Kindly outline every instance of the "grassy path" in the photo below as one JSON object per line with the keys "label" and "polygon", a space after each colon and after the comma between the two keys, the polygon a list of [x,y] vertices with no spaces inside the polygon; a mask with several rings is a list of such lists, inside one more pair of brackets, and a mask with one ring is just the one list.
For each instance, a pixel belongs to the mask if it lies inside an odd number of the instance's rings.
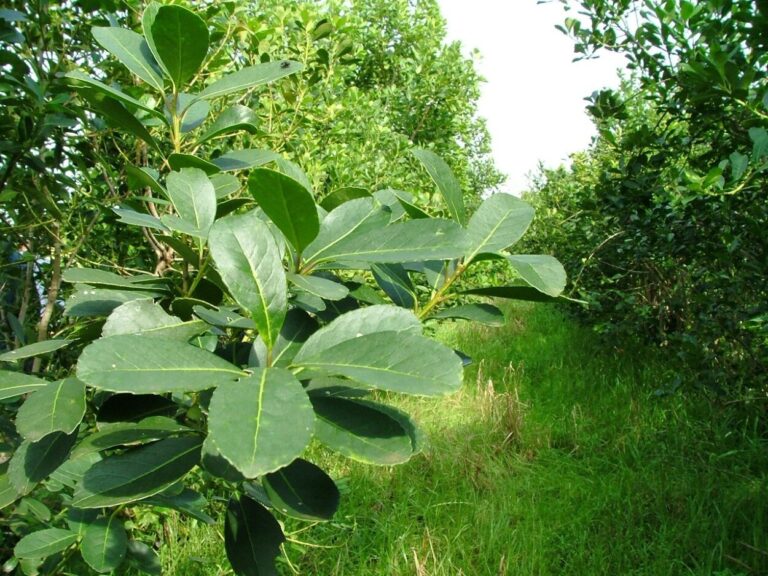
{"label": "grassy path", "polygon": [[[440,338],[476,359],[459,394],[443,399],[391,399],[414,416],[430,438],[427,450],[406,465],[392,468],[368,467],[321,455],[346,492],[335,522],[295,533],[285,550],[294,570],[306,575],[382,576],[609,575],[768,575],[768,449],[750,430],[734,431],[726,412],[675,397],[656,397],[652,392],[670,378],[666,368],[638,350],[609,351],[591,334],[545,305],[519,305],[508,309],[509,323],[499,330],[458,323],[442,330]],[[167,574],[228,574],[222,555],[220,528],[187,530],[172,524],[170,530],[182,530],[176,545],[163,547]],[[289,524],[287,530],[301,530],[305,525]],[[292,573],[286,561],[283,574]]]}

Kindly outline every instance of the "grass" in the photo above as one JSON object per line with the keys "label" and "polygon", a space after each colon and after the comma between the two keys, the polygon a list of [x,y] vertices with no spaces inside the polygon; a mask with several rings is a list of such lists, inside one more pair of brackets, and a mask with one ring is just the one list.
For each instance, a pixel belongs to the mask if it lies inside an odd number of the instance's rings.
{"label": "grass", "polygon": [[[405,465],[389,468],[362,466],[315,449],[314,454],[340,483],[344,493],[341,507],[334,522],[310,526],[288,523],[289,538],[280,567],[284,574],[365,576],[624,575],[768,575],[768,454],[765,441],[745,424],[737,425],[728,410],[696,398],[653,394],[672,377],[670,367],[660,362],[650,350],[612,350],[591,333],[545,305],[517,305],[506,310],[510,321],[501,330],[456,323],[440,329],[439,338],[475,358],[461,393],[442,399],[389,398],[392,403],[411,413],[429,437],[428,449]],[[191,575],[231,574],[223,554],[221,526],[189,528],[171,517],[162,551],[165,573]]]}

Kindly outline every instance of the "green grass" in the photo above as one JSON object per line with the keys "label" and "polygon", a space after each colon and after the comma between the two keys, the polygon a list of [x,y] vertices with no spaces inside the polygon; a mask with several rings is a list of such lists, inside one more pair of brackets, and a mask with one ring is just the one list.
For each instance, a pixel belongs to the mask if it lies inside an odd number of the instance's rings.
{"label": "green grass", "polygon": [[[441,328],[439,338],[475,358],[461,393],[442,399],[389,398],[391,402],[411,413],[430,438],[427,450],[404,465],[392,468],[365,467],[314,449],[313,457],[322,461],[343,486],[343,502],[334,522],[310,526],[288,523],[289,539],[281,572],[326,576],[406,575],[427,576],[558,575],[768,575],[768,449],[748,425],[737,426],[728,410],[697,398],[653,395],[674,375],[650,350],[611,350],[595,336],[546,305],[518,305],[507,309],[509,323],[499,330],[458,323]],[[168,523],[162,554],[166,573],[190,575],[229,574],[220,526],[188,528],[174,520]]]}

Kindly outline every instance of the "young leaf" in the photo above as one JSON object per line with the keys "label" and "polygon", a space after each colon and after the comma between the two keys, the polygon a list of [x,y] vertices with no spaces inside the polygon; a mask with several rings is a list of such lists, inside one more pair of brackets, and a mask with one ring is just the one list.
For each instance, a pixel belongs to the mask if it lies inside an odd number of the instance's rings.
{"label": "young leaf", "polygon": [[469,304],[457,306],[445,309],[433,315],[432,318],[454,318],[468,320],[489,326],[498,327],[505,325],[505,320],[503,312],[495,306],[484,303]]}
{"label": "young leaf", "polygon": [[29,396],[19,410],[16,417],[16,424],[17,430],[25,439],[35,442],[53,432],[63,432],[69,435],[78,427],[86,411],[85,385],[74,377],[67,379],[51,382],[44,388]]}
{"label": "young leaf", "polygon": [[235,104],[221,113],[215,121],[199,139],[197,143],[202,143],[210,139],[243,131],[253,134],[257,132],[258,117],[253,110],[245,106],[239,104]]}
{"label": "young leaf", "polygon": [[290,243],[300,253],[317,236],[319,229],[319,220],[313,197],[305,187],[295,180],[279,172],[260,168],[252,171],[248,181],[249,190],[262,209]]}
{"label": "young leaf", "polygon": [[0,361],[12,362],[17,360],[51,353],[72,344],[75,340],[61,339],[45,340],[6,352],[0,354]]}
{"label": "young leaf", "polygon": [[283,467],[299,456],[311,439],[314,426],[314,416],[310,402],[300,382],[287,370],[272,368],[255,369],[252,375],[237,382],[221,387],[213,393],[209,410],[209,436],[216,450],[247,478],[254,478]]}
{"label": "young leaf", "polygon": [[68,435],[61,432],[55,432],[36,442],[24,441],[16,451],[10,461],[8,469],[8,476],[11,482],[20,495],[28,494],[38,483],[46,478],[66,461],[77,437],[76,431]]}
{"label": "young leaf", "polygon": [[215,189],[203,170],[195,168],[185,168],[178,172],[171,172],[168,176],[166,182],[168,194],[181,219],[192,226],[196,232],[195,236],[206,238],[216,216],[216,202]]}
{"label": "young leaf", "polygon": [[99,389],[136,394],[197,391],[211,388],[234,380],[244,374],[237,367],[202,349],[180,342],[145,337],[139,334],[114,336],[97,340],[83,350],[77,365],[77,376],[88,385]]}
{"label": "young leaf", "polygon": [[519,240],[528,228],[534,216],[534,210],[530,205],[509,194],[498,193],[486,199],[471,217],[467,227],[467,232],[470,238],[470,246],[465,260],[470,261],[478,254],[499,252],[511,246]]}
{"label": "young leaf", "polygon": [[466,224],[466,213],[463,200],[463,195],[458,182],[447,164],[441,158],[431,151],[423,149],[415,149],[411,152],[424,166],[437,186],[445,200],[450,214],[458,223],[462,225]]}
{"label": "young leaf", "polygon": [[128,538],[123,523],[114,514],[107,517],[102,517],[89,524],[85,530],[80,547],[82,556],[86,563],[95,571],[101,573],[110,572],[118,567],[122,562],[126,554]]}
{"label": "young leaf", "polygon": [[14,549],[14,554],[18,559],[33,558],[44,558],[66,549],[77,541],[77,535],[69,530],[54,528],[48,528],[24,536],[16,545]]}
{"label": "young leaf", "polygon": [[238,498],[230,498],[227,509],[225,523],[225,547],[228,558],[237,576],[276,576],[275,559],[280,552],[280,546],[285,540],[281,527],[269,511],[250,497],[243,495]]}
{"label": "young leaf", "polygon": [[151,23],[151,43],[148,43],[153,53],[174,84],[177,92],[181,91],[184,84],[197,72],[205,58],[208,50],[209,36],[207,25],[199,16],[187,9],[180,6],[170,5],[164,5],[157,10]]}
{"label": "young leaf", "polygon": [[97,42],[114,56],[130,70],[140,78],[158,90],[162,92],[164,87],[161,71],[147,43],[143,37],[131,30],[115,27],[92,27],[92,33]]}
{"label": "young leaf", "polygon": [[566,280],[566,273],[561,263],[553,257],[545,255],[514,255],[506,257],[508,261],[524,281],[541,292],[553,297],[559,296],[565,288]]}
{"label": "young leaf", "polygon": [[159,493],[178,481],[199,462],[202,438],[195,436],[187,436],[178,438],[169,438],[99,461],[86,471],[81,482],[77,485],[72,502],[72,506],[83,508],[100,508],[133,502]]}
{"label": "young leaf", "polygon": [[271,363],[266,345],[260,337],[254,340],[249,360],[249,366],[258,366],[265,367],[269,365],[280,368],[287,368],[302,345],[318,328],[318,323],[314,318],[299,308],[289,310],[276,342],[272,350]]}
{"label": "young leaf", "polygon": [[287,284],[281,258],[271,232],[255,211],[240,215],[231,215],[216,221],[210,232],[209,247],[222,279],[237,303],[251,314],[261,336],[270,349],[274,344],[287,312]]}
{"label": "young leaf", "polygon": [[377,404],[339,397],[318,397],[313,395],[310,398],[317,417],[315,435],[318,440],[329,448],[349,458],[365,463],[377,465],[394,465],[407,461],[414,453],[413,443],[408,433],[398,421],[379,409]]}
{"label": "young leaf", "polygon": [[4,371],[0,371],[0,400],[12,398],[44,388],[48,385],[48,381],[43,380],[23,373]]}
{"label": "young leaf", "polygon": [[289,516],[307,520],[330,520],[338,508],[340,495],[338,489],[333,481],[320,467],[300,458],[298,458],[287,466],[275,472],[267,474],[263,480],[263,486],[274,507]]}
{"label": "young leaf", "polygon": [[265,63],[245,68],[229,74],[209,85],[199,94],[199,98],[211,99],[259,86],[300,71],[304,67],[301,63],[287,60]]}

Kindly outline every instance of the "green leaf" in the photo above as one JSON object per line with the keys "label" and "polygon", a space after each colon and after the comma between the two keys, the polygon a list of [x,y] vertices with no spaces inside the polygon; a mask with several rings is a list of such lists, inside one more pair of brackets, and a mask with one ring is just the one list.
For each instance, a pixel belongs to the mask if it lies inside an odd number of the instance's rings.
{"label": "green leaf", "polygon": [[355,199],[371,197],[371,193],[367,189],[358,187],[344,187],[336,190],[324,198],[320,203],[320,204],[325,210],[330,211],[344,203]]}
{"label": "green leaf", "polygon": [[128,541],[128,550],[131,563],[135,565],[139,571],[154,576],[161,576],[162,572],[162,566],[158,554],[148,545],[140,541],[134,540]]}
{"label": "green leaf", "polygon": [[231,565],[238,576],[277,576],[274,559],[280,554],[280,546],[285,540],[281,527],[269,511],[250,497],[244,495],[237,498],[230,498],[227,509],[225,521],[225,549]]}
{"label": "green leaf", "polygon": [[739,181],[745,173],[749,165],[749,157],[745,155],[735,151],[729,157],[731,165],[731,180],[735,182]]}
{"label": "green leaf", "polygon": [[244,374],[237,367],[202,349],[180,342],[145,337],[139,334],[113,336],[97,340],[84,349],[77,364],[77,376],[88,385],[99,389],[136,394],[197,391],[212,388],[234,380]]}
{"label": "green leaf", "polygon": [[[458,390],[462,382],[462,363],[452,350],[439,343],[416,334],[399,332],[376,332],[342,342],[319,353],[310,354],[304,351],[312,341],[311,337],[293,361],[295,366],[306,370],[313,375],[317,373],[333,376],[343,376],[378,389],[417,395],[442,395]],[[300,371],[299,376],[303,379],[308,376]]]}
{"label": "green leaf", "polygon": [[249,366],[259,366],[263,367],[270,365],[274,367],[287,368],[302,345],[318,328],[318,322],[301,309],[294,308],[289,310],[276,342],[272,350],[271,363],[266,345],[263,340],[259,337],[254,341],[249,360]]}
{"label": "green leaf", "polygon": [[287,466],[275,472],[267,474],[263,480],[263,486],[270,500],[276,509],[291,517],[308,520],[330,520],[338,508],[340,496],[338,489],[332,479],[319,467],[305,460],[298,458]]}
{"label": "green leaf", "polygon": [[530,286],[500,286],[496,287],[485,287],[466,290],[460,293],[467,294],[499,298],[538,302],[555,302],[557,298],[548,295]]}
{"label": "green leaf", "polygon": [[126,173],[137,182],[138,186],[136,187],[147,187],[156,193],[166,198],[167,193],[157,179],[156,174],[154,171],[146,167],[138,167],[129,164],[125,166]]}
{"label": "green leaf", "polygon": [[180,129],[182,133],[186,133],[192,131],[204,123],[210,111],[210,105],[207,101],[201,100],[195,100],[196,96],[185,95],[192,99],[191,103],[185,108],[181,114],[182,121]]}
{"label": "green leaf", "polygon": [[139,290],[154,289],[160,289],[167,290],[163,280],[154,275],[144,274],[133,276],[122,276],[105,270],[84,268],[69,268],[63,271],[62,279],[67,282],[72,283],[84,283],[93,286],[99,286],[123,288]]}
{"label": "green leaf", "polygon": [[149,300],[164,296],[165,290],[161,291],[127,290],[91,288],[90,286],[83,285],[67,298],[65,306],[65,315],[72,317],[107,316],[117,307],[127,302],[138,300]]}
{"label": "green leaf", "polygon": [[322,277],[310,275],[288,274],[287,279],[298,288],[321,298],[329,300],[340,300],[346,297],[349,293],[348,288],[342,284]]}
{"label": "green leaf", "polygon": [[69,378],[51,382],[44,388],[29,396],[19,410],[16,417],[16,424],[17,430],[25,439],[35,442],[54,432],[62,432],[69,434],[76,430],[82,420],[86,408],[85,385],[75,378]]}
{"label": "green leaf", "polygon": [[118,567],[126,556],[128,538],[124,525],[114,514],[109,516],[98,518],[85,529],[80,547],[81,554],[86,563],[95,571],[101,573],[110,572]]}
{"label": "green leaf", "polygon": [[48,385],[48,381],[43,380],[23,373],[6,371],[0,370],[0,400],[12,398],[42,389]]}
{"label": "green leaf", "polygon": [[185,168],[195,168],[204,172],[208,175],[214,175],[220,172],[221,170],[216,164],[209,162],[194,155],[181,153],[171,153],[168,158],[168,162],[171,167],[171,169],[178,172]]}
{"label": "green leaf", "polygon": [[64,75],[65,77],[73,81],[73,88],[78,89],[84,87],[95,90],[103,94],[130,106],[144,111],[155,117],[160,119],[165,123],[166,121],[165,116],[159,111],[154,109],[134,98],[117,89],[107,85],[97,80],[78,70],[73,70]]}
{"label": "green leaf", "polygon": [[26,358],[48,354],[72,344],[75,340],[61,339],[45,340],[25,346],[0,354],[0,361],[10,362]]}
{"label": "green leaf", "polygon": [[197,143],[202,143],[208,140],[242,131],[254,134],[258,132],[258,118],[254,111],[246,106],[237,104],[228,108],[221,113],[214,122],[199,139]]}
{"label": "green leaf", "polygon": [[150,394],[129,394],[115,394],[108,397],[99,408],[96,419],[100,422],[136,422],[152,416],[165,416],[174,417],[179,407],[171,400],[163,397]]}
{"label": "green leaf", "polygon": [[163,224],[160,219],[150,215],[121,207],[111,209],[119,217],[119,221],[126,224],[138,226],[155,229],[165,232],[169,231],[167,227]]}
{"label": "green leaf", "polygon": [[109,316],[102,329],[102,336],[106,337],[124,334],[141,334],[148,337],[161,338],[167,338],[183,342],[187,342],[193,337],[206,331],[210,328],[205,322],[198,320],[184,322],[178,318],[167,314],[162,307],[149,300],[140,300],[126,303],[117,307]]}
{"label": "green leaf", "polygon": [[222,279],[237,303],[251,314],[260,334],[270,348],[274,344],[287,311],[287,283],[278,248],[268,227],[255,211],[240,215],[231,215],[216,221],[210,232],[209,247]]}
{"label": "green leaf", "polygon": [[162,152],[161,148],[141,121],[135,116],[119,101],[97,90],[81,90],[81,94],[88,102],[93,111],[107,120],[113,126],[130,133],[149,144],[158,151]]}
{"label": "green leaf", "polygon": [[0,510],[1,510],[18,500],[22,495],[13,484],[12,484],[8,475],[6,474],[0,476]]}
{"label": "green leaf", "polygon": [[150,47],[157,60],[171,79],[177,91],[181,91],[182,86],[198,71],[206,56],[208,49],[209,36],[208,29],[205,23],[199,16],[187,9],[180,6],[170,5],[164,5],[157,10],[151,23],[151,43],[148,41]]}
{"label": "green leaf", "polygon": [[230,174],[215,174],[210,177],[211,182],[214,186],[217,200],[223,198],[239,191],[241,186],[238,178]]}
{"label": "green leaf", "polygon": [[393,465],[406,462],[414,453],[411,437],[399,422],[388,414],[378,409],[379,405],[358,400],[338,397],[322,397],[310,396],[311,401],[317,417],[316,424],[315,437],[327,447],[351,459],[369,464],[380,465]]}
{"label": "green leaf", "polygon": [[285,60],[250,66],[229,74],[209,85],[199,94],[199,98],[208,99],[217,98],[232,93],[241,91],[265,84],[297,72],[304,68],[300,62]]}
{"label": "green leaf", "polygon": [[204,171],[196,168],[185,168],[178,172],[171,172],[166,179],[166,183],[168,194],[180,218],[194,228],[196,237],[206,238],[216,216],[216,197],[214,188]]}
{"label": "green leaf", "polygon": [[514,255],[506,257],[508,261],[524,281],[541,292],[553,297],[559,296],[565,288],[566,280],[566,273],[560,262],[551,256],[543,255]]}
{"label": "green leaf", "polygon": [[44,558],[66,549],[77,541],[77,535],[69,530],[54,528],[48,528],[24,536],[16,545],[14,549],[14,554],[18,559],[31,558]]}
{"label": "green leaf", "polygon": [[208,503],[206,499],[199,493],[185,488],[178,494],[171,495],[162,493],[143,500],[142,503],[148,505],[172,509],[182,512],[207,524],[214,524],[215,520],[204,511]]}
{"label": "green leaf", "polygon": [[269,150],[251,149],[244,149],[226,153],[212,160],[212,163],[219,167],[223,171],[233,171],[247,169],[262,165],[280,158],[278,154]]}
{"label": "green leaf", "polygon": [[59,432],[55,432],[36,442],[24,441],[16,451],[10,461],[8,469],[8,477],[20,495],[28,494],[38,483],[46,478],[65,462],[77,437],[76,431],[69,435]]}
{"label": "green leaf", "polygon": [[92,27],[92,33],[97,42],[114,56],[131,71],[143,80],[158,90],[162,92],[164,88],[163,79],[158,65],[145,39],[140,35],[130,30],[116,27]]}
{"label": "green leaf", "polygon": [[199,462],[202,443],[202,438],[186,436],[178,438],[169,438],[99,461],[86,471],[82,481],[77,485],[72,502],[72,506],[83,508],[98,508],[123,504],[143,499],[161,492],[182,478]]}
{"label": "green leaf", "polygon": [[466,213],[464,205],[462,191],[458,182],[447,164],[441,158],[431,151],[423,149],[415,149],[411,152],[424,166],[437,186],[445,200],[450,214],[458,223],[462,225],[466,224]]}
{"label": "green leaf", "polygon": [[465,260],[470,261],[478,254],[499,252],[515,244],[523,235],[528,228],[534,217],[534,210],[530,205],[509,194],[500,193],[487,198],[469,220],[467,231],[470,238],[470,246]]}
{"label": "green leaf", "polygon": [[259,168],[252,171],[248,181],[249,190],[261,208],[284,235],[293,247],[300,253],[317,236],[319,229],[319,220],[313,197],[305,187],[295,180],[281,173],[272,170]]}
{"label": "green leaf", "polygon": [[86,471],[94,464],[102,459],[101,455],[95,453],[91,453],[79,458],[74,459],[70,458],[50,474],[50,480],[57,482],[66,487],[72,489],[81,481]]}
{"label": "green leaf", "polygon": [[228,481],[238,483],[244,481],[245,477],[220,454],[218,450],[213,444],[210,435],[206,437],[203,446],[201,460],[201,465],[208,473]]}
{"label": "green leaf", "polygon": [[480,303],[470,304],[457,306],[445,309],[433,315],[432,318],[444,319],[445,318],[455,318],[473,321],[482,324],[495,327],[504,326],[505,320],[503,312],[499,309],[491,304]]}
{"label": "green leaf", "polygon": [[287,370],[272,368],[258,368],[251,376],[219,388],[214,393],[210,403],[208,424],[210,438],[217,451],[247,478],[254,478],[283,467],[299,456],[311,439],[314,425],[314,415],[308,398],[300,382]]}
{"label": "green leaf", "polygon": [[182,425],[170,418],[156,416],[146,418],[139,422],[120,422],[103,425],[99,431],[89,434],[72,451],[71,458],[75,459],[92,454],[122,446],[140,444],[145,444],[184,433],[193,432],[190,428]]}
{"label": "green leaf", "polygon": [[389,296],[396,305],[406,308],[411,309],[415,306],[417,301],[415,289],[406,270],[402,265],[396,264],[375,264],[371,268],[374,278],[383,291]]}
{"label": "green leaf", "polygon": [[241,316],[228,307],[224,307],[219,309],[209,309],[196,304],[193,308],[194,313],[210,325],[227,328],[253,329],[257,327],[251,319]]}

